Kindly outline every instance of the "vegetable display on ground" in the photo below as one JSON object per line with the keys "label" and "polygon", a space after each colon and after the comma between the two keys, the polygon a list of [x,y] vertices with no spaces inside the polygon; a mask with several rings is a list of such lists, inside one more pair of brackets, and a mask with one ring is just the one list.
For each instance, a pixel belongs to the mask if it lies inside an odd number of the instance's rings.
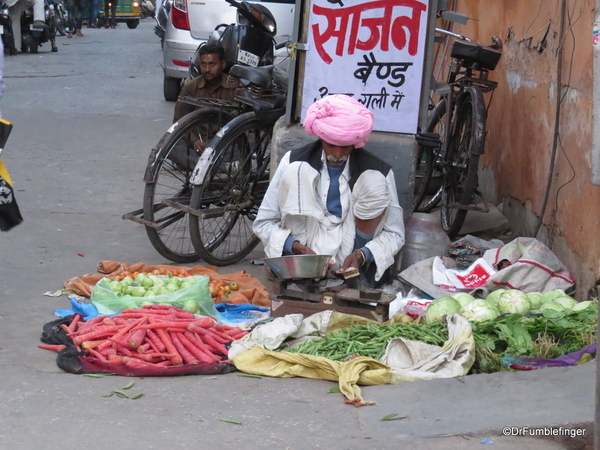
{"label": "vegetable display on ground", "polygon": [[211,317],[197,317],[193,314],[180,309],[158,305],[149,305],[140,309],[126,310],[115,316],[99,316],[86,322],[82,321],[80,315],[75,315],[69,325],[61,325],[74,345],[89,355],[104,363],[138,368],[142,367],[162,367],[220,362],[226,361],[228,352],[226,345],[244,336],[249,333],[238,328],[219,324]]}

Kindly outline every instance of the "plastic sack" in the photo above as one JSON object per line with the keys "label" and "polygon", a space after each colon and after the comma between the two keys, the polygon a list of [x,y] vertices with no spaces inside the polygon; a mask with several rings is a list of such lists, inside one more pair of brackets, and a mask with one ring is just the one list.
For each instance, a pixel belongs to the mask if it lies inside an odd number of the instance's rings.
{"label": "plastic sack", "polygon": [[573,286],[575,281],[565,266],[552,252],[549,248],[535,238],[520,237],[497,249],[486,250],[483,257],[497,272],[489,278],[487,288],[492,289],[503,288],[520,290],[524,292],[538,292],[545,293],[555,289],[567,290]]}
{"label": "plastic sack", "polygon": [[147,297],[131,297],[117,296],[115,292],[110,288],[109,283],[112,281],[108,278],[104,278],[98,282],[92,291],[91,302],[97,309],[100,315],[111,315],[116,314],[125,309],[137,309],[142,307],[147,304],[155,304],[170,305],[178,308],[187,310],[193,313],[214,317],[218,317],[219,315],[215,307],[209,291],[209,278],[205,276],[194,276],[197,280],[197,282],[187,287],[165,294]]}
{"label": "plastic sack", "polygon": [[467,268],[463,270],[451,269],[446,268],[440,257],[435,257],[433,264],[433,283],[443,289],[448,291],[465,290],[471,290],[476,288],[485,287],[490,279],[496,272],[490,264],[482,258],[478,259]]}

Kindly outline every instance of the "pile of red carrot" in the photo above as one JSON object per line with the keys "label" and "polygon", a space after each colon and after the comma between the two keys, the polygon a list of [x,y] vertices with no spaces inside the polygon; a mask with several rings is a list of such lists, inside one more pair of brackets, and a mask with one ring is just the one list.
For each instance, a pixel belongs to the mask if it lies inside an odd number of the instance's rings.
{"label": "pile of red carrot", "polygon": [[[163,367],[187,364],[218,363],[227,362],[228,351],[225,344],[244,337],[248,332],[238,328],[219,324],[211,317],[196,318],[192,313],[166,305],[149,305],[139,309],[125,310],[114,316],[100,316],[84,322],[79,314],[75,315],[69,325],[61,325],[76,347],[103,362],[114,364],[123,364],[130,367]],[[38,347],[54,350],[60,350],[57,346],[42,345]]]}

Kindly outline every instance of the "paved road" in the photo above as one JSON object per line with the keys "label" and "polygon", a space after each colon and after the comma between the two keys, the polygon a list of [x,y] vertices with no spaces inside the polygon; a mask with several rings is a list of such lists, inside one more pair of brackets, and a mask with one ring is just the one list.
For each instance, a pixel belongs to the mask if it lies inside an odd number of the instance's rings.
{"label": "paved road", "polygon": [[[102,396],[130,381],[115,377],[95,379],[65,373],[56,367],[53,354],[36,348],[43,324],[53,319],[52,310],[69,306],[67,297],[46,297],[42,293],[61,289],[64,279],[95,271],[98,260],[165,262],[151,247],[141,226],[121,219],[122,214],[141,207],[143,185],[141,181],[148,153],[169,125],[173,104],[162,100],[161,50],[150,20],[144,20],[138,29],[88,30],[84,38],[58,38],[59,53],[43,47],[38,55],[18,55],[6,59],[6,93],[0,104],[3,116],[16,125],[3,156],[13,175],[25,223],[0,237],[0,449],[47,450],[81,447],[88,449],[186,449],[219,448],[246,449],[315,449],[479,448],[484,437],[492,439],[495,449],[571,447],[577,441],[566,439],[564,444],[526,437],[501,437],[498,432],[505,426],[532,426],[585,424],[593,421],[595,364],[527,373],[506,373],[468,377],[462,383],[454,379],[363,388],[364,398],[378,402],[376,406],[354,408],[343,404],[340,394],[326,394],[334,383],[307,379],[255,379],[229,375],[137,379],[134,390],[146,395],[137,401]],[[262,278],[262,269],[244,262],[223,270],[229,272],[245,269]],[[386,423],[380,419],[393,412],[407,418]],[[243,425],[224,424],[219,417],[240,421]],[[249,258],[261,257],[259,248]]]}

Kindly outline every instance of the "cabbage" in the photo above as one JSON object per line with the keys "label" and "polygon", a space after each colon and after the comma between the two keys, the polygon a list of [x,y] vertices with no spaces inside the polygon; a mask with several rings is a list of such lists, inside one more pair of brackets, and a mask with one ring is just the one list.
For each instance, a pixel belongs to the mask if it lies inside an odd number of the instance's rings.
{"label": "cabbage", "polygon": [[565,291],[561,289],[555,289],[544,294],[546,301],[550,301],[553,300],[558,297],[566,295]]}
{"label": "cabbage", "polygon": [[457,300],[449,296],[444,296],[436,299],[432,302],[429,305],[426,312],[426,322],[431,323],[436,321],[440,321],[444,315],[455,313],[459,311],[461,307]]}
{"label": "cabbage", "polygon": [[452,299],[453,298],[460,304],[461,308],[463,308],[469,303],[475,300],[475,298],[471,295],[467,293],[461,292],[452,295]]}
{"label": "cabbage", "polygon": [[493,291],[486,296],[485,300],[490,304],[497,307],[500,297],[502,293],[506,292],[506,289],[501,288],[494,291]]}
{"label": "cabbage", "polygon": [[545,295],[539,292],[532,292],[526,294],[528,299],[530,303],[530,307],[532,310],[535,309],[539,309],[542,304],[546,302],[546,298]]}
{"label": "cabbage", "polygon": [[565,309],[572,310],[573,308],[577,303],[577,301],[572,298],[568,296],[561,296],[559,297],[558,297],[553,300],[552,301],[559,304],[565,308]]}
{"label": "cabbage", "polygon": [[591,306],[594,302],[590,301],[583,301],[585,302],[580,302],[575,305],[572,309],[575,312],[581,311],[586,309]]}
{"label": "cabbage", "polygon": [[560,304],[553,301],[548,301],[542,305],[540,309],[544,317],[553,318],[560,316],[566,309]]}
{"label": "cabbage", "polygon": [[519,290],[511,289],[512,290],[507,290],[501,294],[498,303],[498,308],[501,314],[510,313],[527,314],[530,309],[530,303],[525,293]]}
{"label": "cabbage", "polygon": [[483,299],[476,299],[463,307],[460,313],[464,318],[470,321],[475,321],[480,322],[488,320],[492,320],[500,315],[496,307],[495,307],[485,300]]}

